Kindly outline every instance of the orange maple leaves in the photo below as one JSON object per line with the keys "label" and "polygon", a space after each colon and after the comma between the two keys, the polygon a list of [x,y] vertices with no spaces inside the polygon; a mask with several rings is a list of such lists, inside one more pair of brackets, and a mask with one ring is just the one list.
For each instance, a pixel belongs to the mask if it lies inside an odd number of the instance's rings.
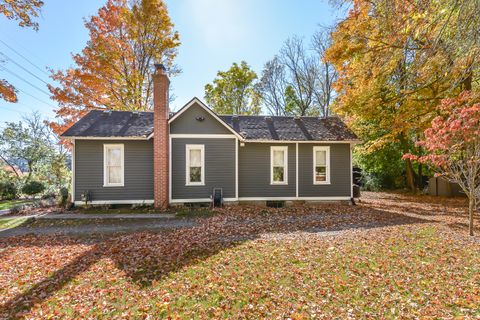
{"label": "orange maple leaves", "polygon": [[4,79],[0,79],[0,99],[4,99],[8,102],[12,102],[14,103],[18,101],[15,88],[9,83]]}
{"label": "orange maple leaves", "polygon": [[33,20],[34,17],[38,17],[40,10],[43,5],[43,1],[37,0],[16,0],[12,1],[6,0],[0,0],[0,13],[4,15],[7,19],[18,20],[21,27],[30,27],[38,31],[38,23]]}
{"label": "orange maple leaves", "polygon": [[76,66],[63,71],[52,72],[52,78],[60,84],[56,87],[50,86],[52,98],[58,102],[60,106],[56,112],[58,120],[50,125],[57,134],[64,131],[88,111],[96,108],[120,110],[147,110],[151,108],[152,100],[152,86],[151,77],[153,70],[153,63],[161,62],[173,69],[173,61],[177,53],[177,48],[180,44],[178,33],[173,30],[173,24],[169,18],[166,6],[162,0],[137,0],[128,2],[124,0],[109,0],[85,25],[89,32],[90,38],[82,52],[72,56]]}
{"label": "orange maple leaves", "polygon": [[[40,9],[43,5],[43,1],[37,0],[18,0],[12,1],[4,0],[0,0],[0,14],[3,14],[8,20],[18,20],[21,27],[30,27],[38,31],[38,23],[33,20],[34,17],[38,17]],[[14,103],[18,101],[15,88],[6,79],[0,79],[0,99]]]}

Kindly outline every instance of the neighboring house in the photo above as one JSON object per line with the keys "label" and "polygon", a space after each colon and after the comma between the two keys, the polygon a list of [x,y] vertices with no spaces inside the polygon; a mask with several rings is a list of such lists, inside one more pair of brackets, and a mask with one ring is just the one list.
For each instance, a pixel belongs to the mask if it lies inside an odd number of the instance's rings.
{"label": "neighboring house", "polygon": [[194,98],[176,113],[170,115],[168,105],[168,91],[169,81],[162,66],[158,66],[154,79],[154,112],[91,111],[65,132],[61,137],[71,139],[73,143],[73,198],[76,204],[82,204],[82,194],[89,191],[92,204],[155,203],[156,207],[165,208],[171,204],[209,202],[214,188],[221,188],[225,202],[251,201],[332,200],[350,200],[352,196],[352,161],[351,148],[359,140],[339,118],[217,115],[198,99]]}

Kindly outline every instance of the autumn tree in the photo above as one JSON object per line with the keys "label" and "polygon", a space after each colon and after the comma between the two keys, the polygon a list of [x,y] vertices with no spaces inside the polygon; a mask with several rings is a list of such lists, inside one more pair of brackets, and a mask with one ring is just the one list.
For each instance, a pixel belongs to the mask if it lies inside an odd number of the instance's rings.
{"label": "autumn tree", "polygon": [[32,115],[24,117],[22,122],[7,122],[4,128],[0,133],[0,159],[8,165],[16,175],[18,179],[22,178],[17,170],[18,167],[26,166],[28,170],[28,174],[25,181],[29,181],[41,163],[47,162],[56,153],[55,143],[49,128],[41,117],[39,113],[33,113]]}
{"label": "autumn tree", "polygon": [[[347,119],[350,125],[365,143],[358,150],[359,155],[370,154],[379,150],[391,148],[392,152],[400,147],[401,154],[409,153],[420,154],[421,150],[415,144],[436,115],[436,106],[441,99],[458,95],[464,89],[478,90],[478,76],[480,17],[480,4],[474,0],[459,1],[449,0],[412,2],[397,0],[355,0],[346,2],[352,6],[346,18],[339,23],[334,33],[332,46],[327,50],[326,59],[332,63],[340,75],[334,86],[337,93],[335,112]],[[408,186],[414,191],[422,172],[422,165],[415,168],[410,159],[405,159],[405,169]],[[372,129],[378,134],[372,135]]]}
{"label": "autumn tree", "polygon": [[219,71],[212,83],[205,86],[205,99],[215,112],[221,114],[252,115],[260,114],[261,109],[260,105],[261,101],[260,96],[256,89],[255,82],[257,75],[244,60],[239,64],[233,63],[229,70],[225,71]]}
{"label": "autumn tree", "polygon": [[[38,30],[38,23],[33,19],[39,16],[41,7],[43,6],[43,1],[37,0],[17,0],[13,1],[5,0],[0,0],[0,14],[2,14],[8,19],[18,21],[19,27],[29,27]],[[12,85],[5,79],[0,79],[0,99],[14,103],[18,101],[15,87]],[[4,62],[0,60],[0,64]]]}
{"label": "autumn tree", "polygon": [[444,177],[450,181],[458,184],[469,199],[469,232],[472,237],[474,233],[473,224],[474,211],[480,202],[480,96],[466,91],[456,98],[444,99],[439,106],[439,115],[432,121],[431,128],[426,128],[424,138],[417,143],[426,150],[427,154],[421,157],[409,154],[404,157],[433,166]]}
{"label": "autumn tree", "polygon": [[59,121],[51,124],[55,132],[61,133],[81,116],[89,110],[97,108],[119,110],[150,110],[152,106],[153,87],[152,76],[155,62],[165,64],[171,76],[179,72],[174,63],[180,41],[168,14],[167,8],[163,0],[108,0],[106,4],[98,10],[97,15],[91,17],[85,24],[89,32],[90,39],[81,53],[73,55],[75,66],[64,71],[52,71],[52,79],[59,83],[58,87],[49,86],[53,99],[57,101],[60,107],[55,113]]}

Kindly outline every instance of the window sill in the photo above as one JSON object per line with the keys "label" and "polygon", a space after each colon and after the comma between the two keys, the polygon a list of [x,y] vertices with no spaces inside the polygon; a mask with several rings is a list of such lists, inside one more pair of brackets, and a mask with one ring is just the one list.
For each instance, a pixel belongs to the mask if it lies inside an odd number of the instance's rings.
{"label": "window sill", "polygon": [[103,187],[124,187],[124,184],[104,184]]}
{"label": "window sill", "polygon": [[188,183],[186,184],[184,185],[186,186],[205,186],[205,183]]}
{"label": "window sill", "polygon": [[313,185],[331,185],[331,182],[314,182]]}
{"label": "window sill", "polygon": [[269,184],[275,186],[275,185],[279,186],[283,186],[288,185],[288,182],[284,183],[277,183],[272,182]]}

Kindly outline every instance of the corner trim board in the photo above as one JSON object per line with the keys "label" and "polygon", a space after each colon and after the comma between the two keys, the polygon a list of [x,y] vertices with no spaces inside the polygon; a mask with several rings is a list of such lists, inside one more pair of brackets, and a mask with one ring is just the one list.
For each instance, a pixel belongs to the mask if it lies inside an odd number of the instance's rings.
{"label": "corner trim board", "polygon": [[75,143],[75,139],[72,139],[72,146],[73,144],[72,151],[72,185],[71,189],[72,195],[72,201],[74,204],[75,200],[75,182],[76,184],[75,177],[75,149],[76,145]]}
{"label": "corner trim board", "polygon": [[295,162],[296,166],[295,171],[295,178],[296,196],[298,199],[299,195],[299,187],[298,183],[299,179],[298,176],[298,172],[299,164],[298,166],[299,157],[299,153],[298,146],[299,148],[298,141],[295,145],[296,151],[296,158]]}
{"label": "corner trim board", "polygon": [[[171,175],[172,169],[172,139],[170,134],[169,137],[169,153],[168,157],[169,163],[169,171],[168,175],[169,183],[169,203],[171,203],[172,199],[172,173]],[[170,132],[170,126],[168,123],[169,128],[168,129]]]}
{"label": "corner trim board", "polygon": [[238,199],[239,189],[238,172],[240,171],[238,170],[239,158],[238,147],[239,141],[237,138],[235,141],[235,198]]}
{"label": "corner trim board", "polygon": [[353,165],[352,152],[353,146],[351,146],[350,149],[350,178],[350,182],[351,188],[350,186],[351,197],[353,200]]}

